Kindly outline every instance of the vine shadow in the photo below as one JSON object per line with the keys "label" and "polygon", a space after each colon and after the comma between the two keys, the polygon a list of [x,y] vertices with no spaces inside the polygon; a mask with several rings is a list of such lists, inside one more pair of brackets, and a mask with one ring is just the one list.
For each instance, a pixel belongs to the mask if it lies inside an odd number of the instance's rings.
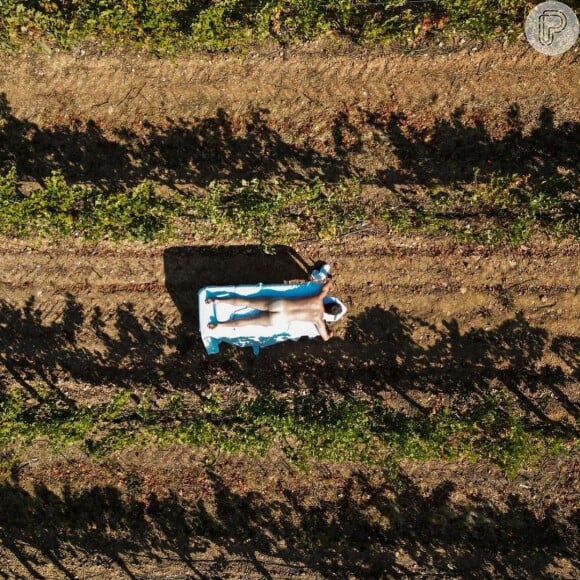
{"label": "vine shadow", "polygon": [[327,182],[335,182],[354,173],[345,157],[321,153],[309,145],[300,146],[287,141],[271,126],[266,109],[253,109],[238,118],[219,108],[214,116],[191,120],[168,118],[164,124],[157,125],[144,121],[139,132],[126,128],[107,131],[92,119],[74,119],[67,125],[43,127],[14,115],[5,93],[0,93],[0,170],[15,165],[20,179],[42,183],[52,171],[60,170],[71,183],[91,183],[109,192],[134,186],[148,178],[172,188],[183,185],[204,188],[214,181],[228,181],[239,183],[244,180],[276,178],[291,183],[301,183],[318,177]]}
{"label": "vine shadow", "polygon": [[580,125],[577,121],[555,124],[555,112],[549,107],[542,107],[535,127],[525,132],[518,103],[512,103],[506,113],[504,122],[505,132],[500,138],[494,138],[480,113],[468,114],[463,106],[452,112],[450,120],[442,119],[427,128],[415,126],[403,111],[382,112],[378,111],[367,111],[367,122],[374,130],[376,140],[389,142],[398,163],[398,168],[388,167],[378,170],[375,175],[377,183],[390,187],[402,184],[431,188],[435,186],[454,188],[462,184],[471,183],[477,179],[485,181],[496,175],[515,175],[526,176],[532,186],[540,186],[546,179],[567,173],[575,180],[580,152]]}
{"label": "vine shadow", "polygon": [[[451,405],[476,404],[498,390],[505,392],[527,419],[530,427],[541,426],[575,432],[580,409],[575,388],[578,367],[570,359],[570,346],[575,339],[567,336],[551,337],[544,328],[531,324],[520,312],[495,327],[462,329],[454,318],[435,325],[415,316],[402,314],[394,305],[387,309],[379,304],[349,319],[343,339],[325,343],[309,341],[281,345],[278,351],[266,349],[258,371],[254,370],[255,365],[239,359],[242,371],[260,390],[268,387],[263,377],[276,377],[275,388],[285,391],[300,390],[316,395],[337,393],[367,397],[371,400],[387,396],[390,404],[398,404],[404,412],[430,414],[442,399]],[[562,352],[560,364],[540,362],[548,352]],[[432,334],[428,345],[418,340],[417,335],[420,330]],[[556,405],[564,413],[561,420],[550,419]]]}
{"label": "vine shadow", "polygon": [[[170,391],[193,392],[203,399],[208,392],[228,386],[247,392],[246,396],[266,391],[334,397],[338,394],[375,401],[379,398],[398,411],[429,414],[443,401],[452,408],[476,405],[496,391],[505,392],[527,419],[529,428],[556,428],[574,432],[579,410],[575,386],[578,369],[570,358],[575,337],[553,336],[518,313],[494,327],[462,329],[456,320],[444,320],[436,325],[400,312],[395,306],[385,310],[380,304],[348,319],[344,337],[326,342],[316,339],[270,346],[256,358],[249,350],[229,346],[213,357],[206,354],[196,328],[195,310],[191,307],[197,287],[191,280],[204,284],[221,283],[221,275],[213,272],[214,255],[208,253],[201,261],[193,260],[200,269],[189,269],[194,255],[179,251],[169,259],[174,296],[184,312],[183,320],[169,324],[163,311],[148,317],[137,317],[134,304],[120,304],[113,312],[103,312],[96,306],[89,312],[69,293],[60,316],[51,322],[44,322],[45,314],[31,296],[22,308],[0,301],[0,387],[18,384],[33,398],[43,401],[40,385],[69,406],[75,406],[75,397],[64,394],[62,385],[84,384],[129,389],[149,389],[160,396]],[[256,273],[240,268],[238,279],[233,273],[229,280],[249,280]],[[429,343],[421,342],[416,330],[432,333]],[[286,273],[292,277],[303,269],[291,262]],[[252,257],[269,270],[271,257]],[[203,263],[210,268],[205,278]],[[554,353],[561,353],[560,361],[554,359]],[[549,353],[551,362],[543,362]]]}
{"label": "vine shadow", "polygon": [[0,484],[0,555],[4,551],[5,571],[17,574],[20,566],[28,577],[42,578],[48,566],[64,577],[75,579],[79,562],[92,558],[108,570],[118,569],[128,578],[141,578],[140,564],[172,560],[173,571],[201,578],[235,574],[242,567],[261,577],[274,578],[281,571],[317,574],[324,578],[376,578],[439,574],[466,575],[474,579],[495,577],[548,578],[564,557],[573,563],[576,558],[578,541],[572,515],[563,513],[553,502],[539,516],[525,498],[512,492],[504,506],[473,491],[462,502],[452,499],[458,485],[447,479],[427,492],[408,476],[400,473],[394,488],[386,478],[370,478],[367,473],[355,469],[330,496],[314,500],[317,493],[289,486],[281,481],[279,492],[235,491],[227,479],[212,467],[205,467],[204,479],[210,483],[205,497],[180,497],[172,488],[162,495],[146,491],[136,496],[111,485],[96,485],[79,491],[66,484],[57,492],[40,483],[24,487],[17,479]]}

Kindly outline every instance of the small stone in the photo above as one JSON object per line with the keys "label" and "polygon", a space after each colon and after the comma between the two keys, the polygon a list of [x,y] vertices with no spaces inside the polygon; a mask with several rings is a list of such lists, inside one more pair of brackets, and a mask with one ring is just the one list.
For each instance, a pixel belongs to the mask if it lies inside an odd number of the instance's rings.
{"label": "small stone", "polygon": [[467,288],[463,286],[460,289],[461,294],[466,294],[467,290]]}

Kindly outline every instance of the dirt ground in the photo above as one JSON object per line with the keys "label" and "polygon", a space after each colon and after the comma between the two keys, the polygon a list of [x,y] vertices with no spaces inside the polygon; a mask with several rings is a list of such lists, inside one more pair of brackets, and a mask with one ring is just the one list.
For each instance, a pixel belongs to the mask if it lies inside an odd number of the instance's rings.
{"label": "dirt ground", "polygon": [[574,50],[552,60],[522,44],[509,49],[464,50],[448,54],[407,56],[391,53],[332,50],[314,45],[285,54],[269,51],[237,56],[202,56],[164,60],[146,54],[101,57],[39,52],[0,61],[0,154],[4,165],[15,164],[22,180],[41,181],[54,169],[61,169],[71,182],[88,182],[115,189],[150,178],[180,191],[207,186],[212,180],[235,181],[252,178],[296,181],[317,176],[328,182],[355,175],[371,181],[386,194],[389,190],[411,196],[424,188],[457,186],[491,174],[525,174],[537,180],[549,173],[575,170],[580,153],[578,141],[579,97],[578,54]]}
{"label": "dirt ground", "polygon": [[[160,394],[191,389],[199,396],[215,392],[241,398],[251,397],[271,383],[272,372],[278,377],[274,388],[282,392],[338,392],[364,397],[384,396],[394,407],[409,411],[430,407],[436,397],[461,401],[478,390],[483,394],[497,383],[509,387],[531,419],[572,422],[577,398],[577,354],[580,302],[578,291],[578,252],[575,243],[550,244],[540,240],[526,248],[493,251],[482,246],[458,246],[446,241],[351,236],[331,245],[304,243],[269,256],[257,246],[198,246],[147,247],[70,244],[66,246],[33,246],[28,242],[3,242],[1,270],[4,355],[23,367],[4,374],[8,384],[31,373],[46,377],[64,396],[87,403],[106,402],[114,390],[124,385],[142,389],[152,382]],[[257,360],[248,352],[222,346],[222,355],[207,358],[197,334],[196,290],[211,284],[296,281],[306,278],[305,266],[323,258],[333,265],[336,292],[349,308],[348,318],[337,325],[335,340],[327,344],[312,340],[265,350]],[[304,367],[321,367],[315,375],[305,372]]]}
{"label": "dirt ground", "polygon": [[[20,384],[34,398],[39,387],[84,404],[106,402],[120,388],[152,389],[154,401],[179,392],[193,405],[212,392],[226,401],[246,400],[271,387],[281,396],[312,393],[376,400],[409,414],[428,413],[444,405],[460,410],[494,390],[505,391],[528,424],[575,429],[580,395],[579,244],[535,239],[519,249],[456,244],[441,238],[382,236],[363,230],[332,243],[307,240],[269,255],[253,245],[214,246],[186,239],[165,247],[2,240],[0,247],[0,391]],[[198,56],[165,61],[152,56],[39,53],[1,59],[0,67],[0,165],[15,162],[23,181],[39,181],[58,166],[70,180],[122,188],[148,176],[180,190],[203,187],[213,179],[236,180],[253,176],[297,180],[314,175],[332,179],[350,175],[374,176],[385,190],[400,192],[470,181],[477,174],[516,169],[539,179],[551,171],[578,171],[580,92],[577,50],[551,60],[523,46],[427,55],[330,51],[315,45],[288,53],[264,52],[242,56]],[[42,441],[24,452],[0,486],[0,576],[8,578],[291,578],[470,577],[573,578],[578,576],[578,457],[574,453],[527,468],[510,481],[493,465],[434,462],[402,464],[399,476],[358,465],[315,465],[303,472],[291,466],[273,449],[267,458],[209,456],[187,447],[123,451],[98,462],[71,448],[52,456]],[[332,263],[337,293],[350,310],[331,342],[308,341],[271,347],[258,356],[229,347],[213,358],[205,355],[196,330],[196,291],[205,285],[300,280],[307,266],[321,259]]]}

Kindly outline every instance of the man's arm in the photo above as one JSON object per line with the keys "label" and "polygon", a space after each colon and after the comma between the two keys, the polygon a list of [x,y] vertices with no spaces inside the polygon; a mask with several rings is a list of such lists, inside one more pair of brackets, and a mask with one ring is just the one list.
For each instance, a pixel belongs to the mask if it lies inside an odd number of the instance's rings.
{"label": "man's arm", "polygon": [[320,295],[323,297],[327,295],[334,287],[332,280],[328,279],[324,284],[321,291]]}
{"label": "man's arm", "polygon": [[324,341],[328,341],[332,336],[333,332],[328,330],[326,325],[323,319],[315,319],[314,323],[320,335]]}

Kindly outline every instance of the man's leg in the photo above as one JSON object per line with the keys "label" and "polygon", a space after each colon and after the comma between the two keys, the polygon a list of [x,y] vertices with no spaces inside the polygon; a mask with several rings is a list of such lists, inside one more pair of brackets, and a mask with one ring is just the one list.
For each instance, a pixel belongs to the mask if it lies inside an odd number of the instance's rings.
{"label": "man's leg", "polygon": [[268,298],[250,297],[230,297],[226,298],[206,298],[206,304],[217,303],[223,303],[242,308],[251,308],[267,312],[272,299]]}
{"label": "man's leg", "polygon": [[258,315],[249,317],[245,317],[228,321],[213,323],[208,323],[208,328],[213,329],[217,327],[228,328],[236,328],[254,325],[263,326],[271,326],[271,318],[269,312],[263,312]]}

